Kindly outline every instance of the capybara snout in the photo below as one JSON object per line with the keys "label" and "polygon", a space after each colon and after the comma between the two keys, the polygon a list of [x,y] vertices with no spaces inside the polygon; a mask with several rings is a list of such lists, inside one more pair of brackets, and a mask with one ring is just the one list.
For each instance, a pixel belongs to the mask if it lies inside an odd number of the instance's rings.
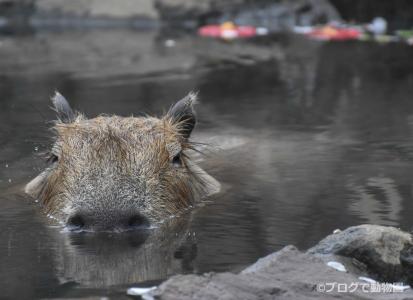
{"label": "capybara snout", "polygon": [[191,93],[174,105],[165,115],[160,118],[146,116],[139,117],[100,116],[89,120],[83,115],[72,110],[66,99],[57,92],[52,99],[58,118],[53,127],[55,135],[53,145],[50,152],[49,164],[44,171],[26,185],[25,192],[39,199],[46,211],[65,223],[70,230],[87,230],[91,231],[112,230],[127,230],[146,227],[178,214],[190,206],[199,198],[218,190],[219,184],[193,162],[191,155],[195,145],[189,140],[196,121],[194,106],[196,95]]}

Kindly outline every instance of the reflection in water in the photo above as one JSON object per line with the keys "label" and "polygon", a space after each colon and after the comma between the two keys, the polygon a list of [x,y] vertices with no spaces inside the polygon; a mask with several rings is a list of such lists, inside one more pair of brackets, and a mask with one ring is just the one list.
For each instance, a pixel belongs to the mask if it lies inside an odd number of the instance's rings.
{"label": "reflection in water", "polygon": [[[165,223],[160,228],[139,232],[90,234],[86,233],[69,233],[55,232],[58,250],[55,263],[58,270],[57,275],[61,281],[74,281],[88,287],[104,287],[152,281],[162,280],[173,274],[191,272],[191,262],[187,258],[194,259],[196,255],[196,239],[188,230],[188,215]],[[185,253],[188,249],[192,253]]]}
{"label": "reflection in water", "polygon": [[356,196],[355,202],[350,205],[350,209],[356,214],[359,214],[367,223],[389,225],[397,226],[402,208],[402,203],[403,199],[397,190],[397,188],[393,179],[384,177],[373,177],[367,179],[367,182],[365,186],[350,185],[349,188],[355,192]]}
{"label": "reflection in water", "polygon": [[[408,230],[412,228],[413,198],[413,144],[412,140],[413,48],[397,44],[381,45],[370,43],[320,43],[295,37],[271,41],[265,44],[246,42],[227,44],[184,37],[177,39],[177,48],[160,49],[162,38],[153,33],[121,32],[42,34],[6,40],[0,52],[0,229],[0,287],[5,297],[34,298],[84,296],[96,295],[98,287],[109,286],[104,293],[115,293],[132,284],[159,281],[177,273],[236,270],[287,244],[307,248],[335,229],[367,222],[398,226]],[[49,109],[47,99],[55,87],[62,91],[78,109],[93,117],[100,113],[132,114],[159,113],[190,90],[200,90],[199,126],[194,134],[194,139],[213,145],[201,162],[202,167],[222,183],[222,192],[204,201],[191,213],[145,235],[137,234],[107,235],[69,234],[49,225],[37,206],[16,191],[42,168],[41,152],[47,151],[50,144],[48,126],[54,115]],[[75,49],[64,45],[78,39],[81,45]],[[5,60],[15,51],[20,60]]]}

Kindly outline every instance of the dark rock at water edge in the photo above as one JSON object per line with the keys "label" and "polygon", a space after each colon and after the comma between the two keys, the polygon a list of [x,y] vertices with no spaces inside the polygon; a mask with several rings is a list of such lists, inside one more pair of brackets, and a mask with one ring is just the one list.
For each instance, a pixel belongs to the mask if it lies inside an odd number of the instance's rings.
{"label": "dark rock at water edge", "polygon": [[[147,295],[160,299],[333,299],[413,299],[413,291],[409,289],[384,293],[373,292],[367,293],[362,291],[362,285],[369,284],[358,277],[376,275],[375,279],[380,280],[384,279],[391,283],[404,280],[410,267],[412,248],[412,236],[395,228],[372,225],[360,225],[334,234],[327,237],[307,252],[301,252],[293,246],[288,246],[259,260],[239,273],[209,273],[201,275],[175,275]],[[326,261],[341,261],[345,266],[348,272],[341,272],[326,265]],[[351,292],[338,292],[338,283],[348,286],[358,285],[356,289]],[[325,290],[326,286],[335,284],[331,292]]]}
{"label": "dark rock at water edge", "polygon": [[410,254],[413,250],[412,235],[392,227],[379,226],[373,225],[362,225],[352,227],[340,232],[330,235],[321,241],[315,246],[307,251],[310,254],[316,255],[320,257],[334,255],[355,259],[364,265],[369,275],[376,278],[381,281],[390,282],[404,281],[413,284],[413,274],[411,271],[413,267]]}

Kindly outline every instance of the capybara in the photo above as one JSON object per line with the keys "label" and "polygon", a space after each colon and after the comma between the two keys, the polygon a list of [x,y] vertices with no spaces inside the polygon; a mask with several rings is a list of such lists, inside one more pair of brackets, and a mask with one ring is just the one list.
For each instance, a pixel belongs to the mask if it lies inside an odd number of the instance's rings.
{"label": "capybara", "polygon": [[196,200],[217,191],[220,184],[192,161],[190,153],[196,150],[189,138],[196,123],[196,115],[194,109],[196,94],[190,93],[171,107],[167,113],[161,118],[147,116],[141,117],[100,116],[88,120],[83,114],[73,111],[65,98],[57,92],[52,99],[58,118],[53,127],[55,136],[48,160],[49,166],[25,187],[25,192],[40,201],[47,212],[65,224],[69,230],[80,231],[121,231],[151,226],[173,216],[192,206]]}

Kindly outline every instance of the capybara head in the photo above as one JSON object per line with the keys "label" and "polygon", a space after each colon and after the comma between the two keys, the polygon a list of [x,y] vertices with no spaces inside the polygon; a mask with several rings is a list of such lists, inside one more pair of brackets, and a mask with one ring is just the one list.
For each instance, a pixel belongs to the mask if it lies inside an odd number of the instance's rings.
{"label": "capybara head", "polygon": [[125,230],[144,227],[157,223],[175,215],[193,204],[194,200],[207,194],[212,185],[216,185],[213,179],[191,161],[190,153],[194,145],[188,140],[196,122],[196,116],[193,108],[196,98],[195,94],[191,93],[176,103],[162,118],[142,117],[100,116],[90,119],[73,111],[64,97],[57,92],[52,99],[58,118],[54,125],[55,139],[49,155],[49,166],[26,186],[25,192],[40,200],[47,212],[64,222],[69,229],[90,231]]}

